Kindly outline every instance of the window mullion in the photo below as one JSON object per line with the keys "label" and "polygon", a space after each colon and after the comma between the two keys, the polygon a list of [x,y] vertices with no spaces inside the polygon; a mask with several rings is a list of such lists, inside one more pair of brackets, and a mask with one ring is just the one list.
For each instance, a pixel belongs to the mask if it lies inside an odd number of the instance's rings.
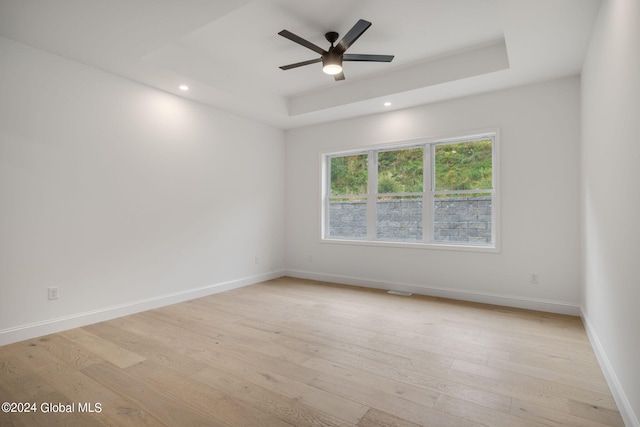
{"label": "window mullion", "polygon": [[422,203],[423,233],[422,238],[424,242],[431,242],[433,239],[433,196],[433,168],[431,163],[433,146],[430,144],[426,144],[423,150],[423,199]]}
{"label": "window mullion", "polygon": [[367,239],[372,240],[376,240],[376,223],[377,183],[378,169],[377,162],[377,152],[372,150],[368,151],[368,183],[367,206]]}
{"label": "window mullion", "polygon": [[328,156],[324,156],[321,167],[324,179],[323,180],[321,191],[323,207],[322,216],[321,234],[322,238],[330,238],[330,204],[331,182],[331,158]]}

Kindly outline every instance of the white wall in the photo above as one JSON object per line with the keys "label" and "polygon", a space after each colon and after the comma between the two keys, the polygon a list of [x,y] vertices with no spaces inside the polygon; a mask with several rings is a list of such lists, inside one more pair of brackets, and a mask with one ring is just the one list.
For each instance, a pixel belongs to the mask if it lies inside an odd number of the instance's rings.
{"label": "white wall", "polygon": [[[0,38],[0,249],[0,343],[127,312],[281,275],[284,265],[284,138],[283,131],[220,111]],[[47,286],[59,286],[60,299],[47,301]]]}
{"label": "white wall", "polygon": [[593,35],[582,75],[582,118],[584,267],[583,314],[593,342],[628,426],[640,426],[640,310],[640,279],[638,273],[640,229],[640,3],[636,0],[609,0],[603,2]]}
{"label": "white wall", "polygon": [[[580,295],[579,134],[579,78],[573,77],[536,85],[465,98],[404,110],[287,131],[287,245],[287,268],[290,275],[387,288],[401,288],[417,292],[578,314]],[[501,134],[501,254],[422,249],[387,248],[320,243],[320,153],[327,150],[352,148],[388,142],[446,135],[450,136],[499,126]],[[539,272],[540,285],[529,285],[530,272]]]}

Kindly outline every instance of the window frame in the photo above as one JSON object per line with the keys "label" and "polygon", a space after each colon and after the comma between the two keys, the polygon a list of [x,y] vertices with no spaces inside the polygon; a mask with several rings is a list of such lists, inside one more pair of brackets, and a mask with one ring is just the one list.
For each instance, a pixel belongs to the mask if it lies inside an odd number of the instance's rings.
{"label": "window frame", "polygon": [[[320,194],[320,243],[412,248],[455,250],[500,253],[500,169],[499,152],[500,140],[499,129],[490,129],[466,134],[386,143],[345,150],[334,150],[322,152],[320,156],[321,185]],[[367,153],[368,169],[367,194],[357,195],[367,201],[367,234],[365,238],[341,238],[328,236],[329,226],[329,199],[341,196],[331,196],[331,175],[330,170],[331,158]],[[485,192],[491,196],[491,243],[476,243],[433,240],[434,222],[434,203],[436,194],[448,193],[457,194]],[[492,190],[435,190],[435,149],[437,145],[468,142],[481,139],[492,139]],[[384,240],[377,238],[376,210],[378,196],[383,195],[405,195],[413,194],[422,196],[422,240]],[[378,152],[392,151],[423,147],[423,191],[419,193],[378,193]]]}

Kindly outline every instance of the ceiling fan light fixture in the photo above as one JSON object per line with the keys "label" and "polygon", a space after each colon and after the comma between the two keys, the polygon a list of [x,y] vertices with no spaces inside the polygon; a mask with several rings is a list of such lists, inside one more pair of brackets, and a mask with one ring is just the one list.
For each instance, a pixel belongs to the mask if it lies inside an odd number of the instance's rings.
{"label": "ceiling fan light fixture", "polygon": [[343,71],[342,66],[342,56],[331,51],[324,55],[322,59],[323,65],[323,72],[329,75],[337,75]]}
{"label": "ceiling fan light fixture", "polygon": [[323,66],[323,72],[329,75],[334,75],[338,74],[343,71],[341,65],[337,64],[327,64]]}

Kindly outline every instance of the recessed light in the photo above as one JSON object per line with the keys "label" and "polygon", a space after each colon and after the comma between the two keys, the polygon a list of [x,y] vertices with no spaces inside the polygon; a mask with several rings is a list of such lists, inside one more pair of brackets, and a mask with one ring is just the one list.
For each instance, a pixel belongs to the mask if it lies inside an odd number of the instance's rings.
{"label": "recessed light", "polygon": [[385,101],[384,106],[387,107],[391,106],[391,102],[386,102]]}
{"label": "recessed light", "polygon": [[189,89],[189,87],[188,86],[183,84],[184,85],[180,85],[179,88],[180,90],[184,91],[188,91]]}

